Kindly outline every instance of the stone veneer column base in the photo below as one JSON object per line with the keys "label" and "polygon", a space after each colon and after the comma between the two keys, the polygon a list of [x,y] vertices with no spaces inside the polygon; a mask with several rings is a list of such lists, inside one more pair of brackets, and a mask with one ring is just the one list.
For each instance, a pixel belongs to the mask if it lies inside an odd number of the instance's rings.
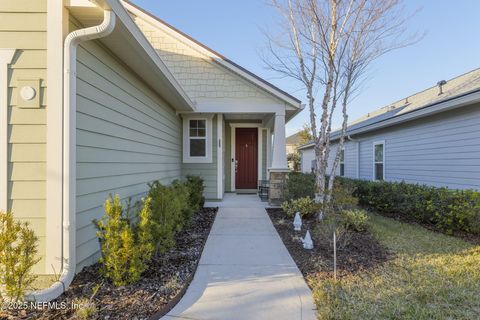
{"label": "stone veneer column base", "polygon": [[268,199],[269,205],[274,206],[278,206],[282,204],[285,198],[285,189],[289,171],[288,169],[269,169],[269,192]]}

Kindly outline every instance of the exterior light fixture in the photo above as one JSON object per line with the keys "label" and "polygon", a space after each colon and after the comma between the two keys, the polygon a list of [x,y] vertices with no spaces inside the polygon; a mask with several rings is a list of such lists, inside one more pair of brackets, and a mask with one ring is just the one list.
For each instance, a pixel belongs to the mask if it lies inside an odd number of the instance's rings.
{"label": "exterior light fixture", "polygon": [[297,231],[301,231],[302,221],[301,217],[300,216],[300,212],[296,212],[294,219],[293,226],[294,224],[294,230]]}
{"label": "exterior light fixture", "polygon": [[313,249],[313,242],[309,231],[307,229],[307,232],[303,240],[303,245],[304,249],[310,250]]}

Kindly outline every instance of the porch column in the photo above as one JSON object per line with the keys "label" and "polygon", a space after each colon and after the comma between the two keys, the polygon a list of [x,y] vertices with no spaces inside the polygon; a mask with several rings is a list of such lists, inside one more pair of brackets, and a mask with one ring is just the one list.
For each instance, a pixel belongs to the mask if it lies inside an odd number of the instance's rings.
{"label": "porch column", "polygon": [[280,205],[284,200],[285,184],[286,186],[287,175],[289,171],[288,167],[286,151],[285,119],[285,111],[284,110],[275,113],[274,122],[274,133],[272,159],[272,164],[270,169],[269,167],[269,178],[270,182],[269,193],[269,205]]}
{"label": "porch column", "polygon": [[284,169],[288,170],[287,156],[286,151],[286,145],[285,122],[285,111],[275,112],[274,123],[274,132],[272,162],[271,169],[274,170],[280,169]]}

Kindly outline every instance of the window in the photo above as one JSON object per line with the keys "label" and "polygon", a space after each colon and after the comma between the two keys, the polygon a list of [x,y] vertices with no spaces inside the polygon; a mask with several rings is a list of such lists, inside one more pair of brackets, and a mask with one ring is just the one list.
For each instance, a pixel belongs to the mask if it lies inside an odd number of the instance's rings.
{"label": "window", "polygon": [[314,173],[316,172],[317,163],[315,158],[314,160],[311,160],[311,172]]}
{"label": "window", "polygon": [[384,148],[385,144],[382,140],[382,142],[375,142],[374,145],[374,180],[376,181],[380,181],[384,180],[385,167],[384,164],[385,157]]}
{"label": "window", "polygon": [[189,153],[190,157],[206,157],[206,122],[205,118],[200,120],[189,120],[189,145],[190,143]]}
{"label": "window", "polygon": [[212,122],[211,117],[205,118],[189,117],[185,116],[183,123],[183,163],[212,163]]}
{"label": "window", "polygon": [[340,176],[344,176],[345,174],[345,169],[344,156],[345,150],[343,150],[345,149],[341,150],[340,155]]}

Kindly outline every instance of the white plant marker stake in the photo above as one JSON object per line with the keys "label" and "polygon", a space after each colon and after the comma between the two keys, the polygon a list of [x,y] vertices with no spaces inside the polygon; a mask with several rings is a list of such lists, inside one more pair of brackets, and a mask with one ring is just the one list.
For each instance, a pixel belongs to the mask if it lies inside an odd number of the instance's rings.
{"label": "white plant marker stake", "polygon": [[294,219],[293,226],[294,224],[294,230],[297,231],[301,231],[302,221],[301,217],[299,212],[296,212]]}
{"label": "white plant marker stake", "polygon": [[308,229],[304,239],[303,240],[303,245],[304,249],[310,250],[313,249],[313,242],[309,231]]}
{"label": "white plant marker stake", "polygon": [[334,230],[333,237],[333,243],[334,259],[334,279],[336,282],[336,266],[337,262],[336,259],[337,261],[336,252],[336,233]]}

